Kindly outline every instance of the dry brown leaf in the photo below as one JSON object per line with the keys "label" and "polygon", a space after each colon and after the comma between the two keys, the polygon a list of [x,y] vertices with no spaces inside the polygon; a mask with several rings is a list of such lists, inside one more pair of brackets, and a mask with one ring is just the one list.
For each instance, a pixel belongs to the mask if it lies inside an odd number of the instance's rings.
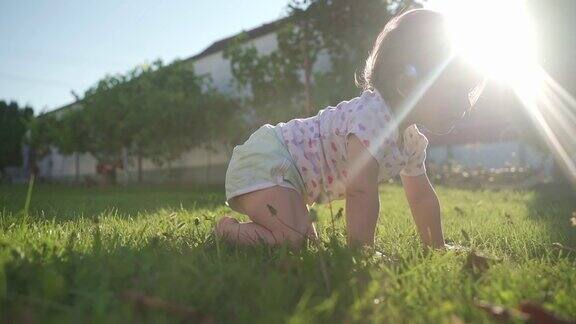
{"label": "dry brown leaf", "polygon": [[464,215],[465,213],[465,211],[461,208],[457,206],[456,207],[455,205],[454,210],[458,215]]}
{"label": "dry brown leaf", "polygon": [[504,307],[497,305],[490,304],[482,301],[478,301],[474,304],[487,313],[492,317],[497,320],[501,321],[508,322],[512,319],[514,315],[513,311]]}
{"label": "dry brown leaf", "polygon": [[132,303],[139,308],[148,308],[161,310],[173,315],[177,315],[197,323],[215,323],[214,319],[209,315],[203,314],[189,307],[173,303],[154,296],[149,296],[137,291],[131,290],[127,290],[121,295],[124,299]]}
{"label": "dry brown leaf", "polygon": [[527,323],[538,324],[576,324],[576,321],[572,320],[568,320],[561,318],[549,311],[545,310],[542,306],[532,302],[523,302],[514,309],[507,308],[497,305],[490,304],[482,301],[476,301],[475,305],[485,311],[495,319],[504,322],[508,322],[514,319],[519,319]]}
{"label": "dry brown leaf", "polygon": [[553,244],[552,242],[552,246],[558,249],[570,252],[576,252],[576,248],[569,247],[562,244],[558,242],[554,242]]}
{"label": "dry brown leaf", "polygon": [[537,324],[565,324],[576,323],[576,321],[570,321],[563,319],[552,313],[542,308],[542,306],[531,302],[523,302],[517,307],[521,312],[527,316],[527,322]]}
{"label": "dry brown leaf", "polygon": [[472,251],[468,254],[466,262],[464,265],[464,269],[470,270],[483,271],[487,270],[493,263],[501,261],[502,260],[486,256],[474,251]]}

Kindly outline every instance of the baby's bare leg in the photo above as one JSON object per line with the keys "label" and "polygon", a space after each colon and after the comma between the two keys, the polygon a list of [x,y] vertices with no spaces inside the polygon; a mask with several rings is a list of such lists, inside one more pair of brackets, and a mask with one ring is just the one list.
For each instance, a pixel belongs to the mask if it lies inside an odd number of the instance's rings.
{"label": "baby's bare leg", "polygon": [[300,194],[294,190],[279,186],[275,186],[242,195],[236,198],[237,206],[249,216],[252,222],[240,223],[228,216],[220,220],[216,229],[218,235],[238,244],[252,245],[261,242],[272,245],[287,243],[293,246],[301,246],[312,233],[312,223],[309,217],[307,208]]}

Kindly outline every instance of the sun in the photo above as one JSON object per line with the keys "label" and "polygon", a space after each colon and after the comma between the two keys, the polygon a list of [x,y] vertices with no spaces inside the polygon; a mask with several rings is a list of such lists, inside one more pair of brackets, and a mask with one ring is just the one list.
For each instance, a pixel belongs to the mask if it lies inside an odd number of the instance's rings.
{"label": "sun", "polygon": [[550,76],[539,63],[535,29],[527,8],[526,1],[518,0],[430,0],[427,4],[428,8],[444,13],[453,42],[454,53],[467,61],[482,72],[489,79],[503,83],[511,89],[529,116],[567,177],[576,185],[576,99],[559,83]]}
{"label": "sun", "polygon": [[534,26],[527,11],[525,1],[517,0],[433,0],[429,2],[429,7],[443,13],[447,19],[456,53],[460,54],[489,78],[508,83],[524,82],[529,78],[534,78],[534,72],[538,64],[537,50]]}

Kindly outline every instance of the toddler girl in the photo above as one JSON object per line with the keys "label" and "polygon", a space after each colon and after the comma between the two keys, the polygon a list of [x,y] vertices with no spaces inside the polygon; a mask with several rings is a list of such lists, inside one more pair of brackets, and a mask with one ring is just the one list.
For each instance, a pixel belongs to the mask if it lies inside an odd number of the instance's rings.
{"label": "toddler girl", "polygon": [[363,90],[359,96],[321,110],[314,116],[271,125],[264,125],[254,132],[244,144],[235,147],[226,174],[226,199],[232,209],[248,216],[252,221],[241,223],[233,218],[225,216],[217,223],[216,234],[235,243],[248,245],[262,242],[273,245],[287,243],[293,246],[300,246],[315,233],[307,206],[346,198],[346,222],[348,243],[356,245],[372,245],[379,212],[378,183],[400,174],[412,215],[422,242],[431,247],[441,248],[445,246],[442,232],[439,202],[426,174],[424,163],[428,141],[415,125],[419,125],[434,133],[447,133],[474,103],[481,90],[482,77],[466,65],[452,48],[451,39],[442,14],[429,10],[420,9],[407,12],[391,20],[377,38],[362,75]]}

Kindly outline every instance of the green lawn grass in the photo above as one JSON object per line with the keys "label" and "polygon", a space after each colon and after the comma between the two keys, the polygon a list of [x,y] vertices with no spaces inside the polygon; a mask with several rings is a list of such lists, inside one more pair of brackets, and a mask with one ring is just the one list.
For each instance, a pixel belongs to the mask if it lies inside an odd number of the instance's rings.
{"label": "green lawn grass", "polygon": [[[24,223],[21,211],[25,203],[26,187],[0,186],[0,321],[31,322],[169,322],[190,321],[290,323],[321,322],[491,322],[492,318],[473,304],[476,299],[513,308],[523,300],[531,300],[564,317],[576,317],[576,254],[553,247],[553,242],[572,247],[576,246],[576,228],[570,226],[571,213],[576,207],[575,195],[567,189],[542,189],[538,191],[472,191],[438,187],[442,207],[445,236],[452,241],[475,249],[499,260],[484,270],[467,267],[467,254],[448,252],[424,252],[420,246],[401,187],[391,185],[381,186],[381,211],[374,250],[355,251],[345,248],[344,219],[337,219],[337,234],[332,234],[330,214],[326,206],[318,208],[323,246],[310,246],[300,251],[264,247],[240,249],[215,240],[211,233],[215,221],[228,211],[221,188],[145,187],[83,188],[41,185],[34,188],[29,216]],[[323,276],[320,265],[322,260],[326,263],[327,277]],[[334,205],[334,214],[343,203],[339,202]]]}

